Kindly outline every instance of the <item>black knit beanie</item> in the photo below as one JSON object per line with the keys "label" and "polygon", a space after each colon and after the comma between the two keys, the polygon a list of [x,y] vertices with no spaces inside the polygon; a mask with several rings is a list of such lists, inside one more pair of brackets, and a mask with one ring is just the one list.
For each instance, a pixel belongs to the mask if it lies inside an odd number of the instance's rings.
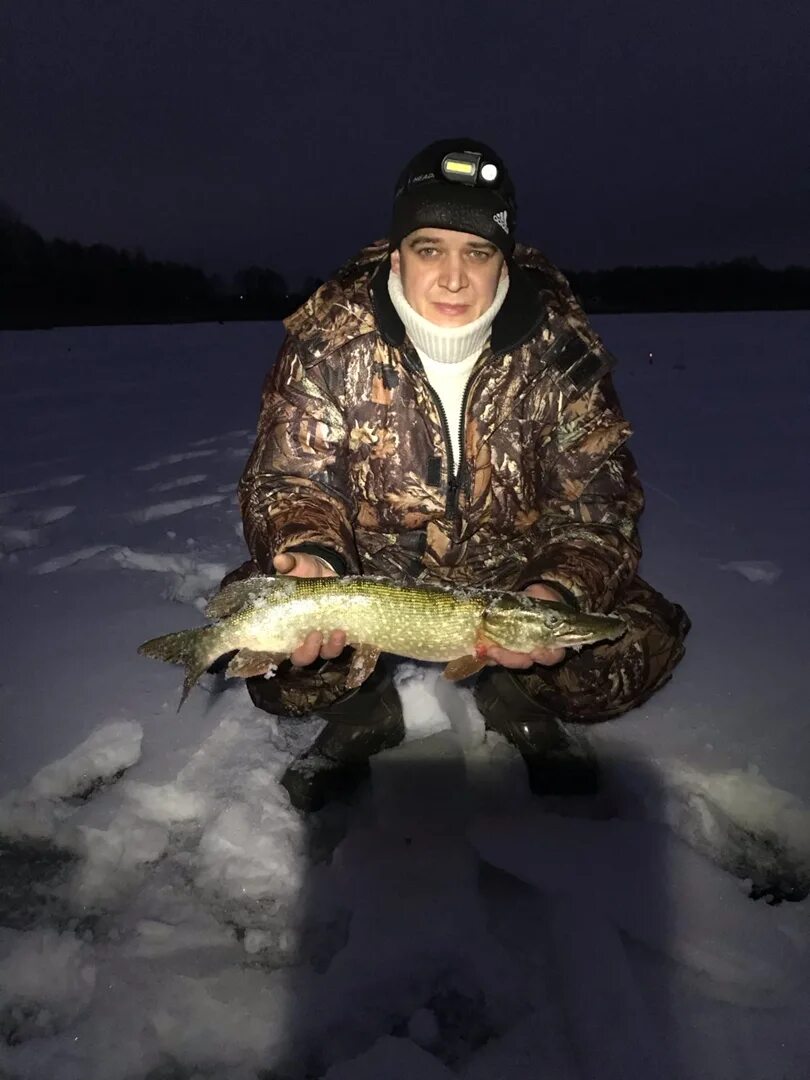
{"label": "black knit beanie", "polygon": [[473,139],[460,138],[435,141],[418,153],[409,163],[399,177],[395,190],[392,225],[389,236],[390,250],[396,249],[407,235],[420,228],[433,227],[475,234],[495,244],[507,258],[513,253],[516,219],[516,201],[514,187],[502,159],[488,146]]}

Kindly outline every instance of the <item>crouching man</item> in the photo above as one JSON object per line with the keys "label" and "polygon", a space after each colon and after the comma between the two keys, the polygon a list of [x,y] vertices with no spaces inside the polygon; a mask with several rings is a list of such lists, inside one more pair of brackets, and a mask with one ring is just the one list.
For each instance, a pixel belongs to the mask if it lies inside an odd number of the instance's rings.
{"label": "crouching man", "polygon": [[[504,163],[490,147],[467,138],[434,142],[411,160],[396,185],[389,238],[364,249],[285,322],[287,334],[263,390],[257,439],[240,484],[240,501],[251,560],[225,580],[256,572],[306,576],[377,574],[396,580],[520,590],[587,610],[619,614],[629,627],[622,639],[573,652],[550,648],[523,655],[492,646],[473,691],[488,728],[506,736],[523,754],[531,787],[537,794],[594,791],[595,761],[566,726],[614,718],[644,701],[670,677],[684,650],[689,617],[637,576],[642,488],[627,443],[630,433],[610,377],[612,360],[561,275],[538,251],[515,243],[516,195]],[[316,713],[328,722],[311,749],[290,766],[283,780],[296,807],[312,810],[365,775],[369,756],[402,740],[402,709],[385,658],[361,688],[347,693],[345,681],[350,653],[341,630],[324,639],[312,633],[270,679],[247,680],[256,706],[289,718]]]}

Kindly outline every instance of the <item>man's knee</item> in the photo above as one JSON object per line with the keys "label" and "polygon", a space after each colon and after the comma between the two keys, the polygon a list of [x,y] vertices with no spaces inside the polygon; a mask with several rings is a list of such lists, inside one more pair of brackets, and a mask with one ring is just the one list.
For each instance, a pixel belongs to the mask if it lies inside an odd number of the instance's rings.
{"label": "man's knee", "polygon": [[[374,669],[359,687],[347,689],[346,684],[354,651],[348,646],[341,655],[333,660],[321,661],[304,668],[298,668],[285,660],[273,678],[257,677],[246,680],[247,688],[254,705],[273,715],[293,718],[302,717],[313,713],[345,725],[362,726],[368,723],[370,713],[384,715],[391,710],[391,702],[399,702],[393,679],[393,666],[387,653],[380,656]],[[378,698],[383,702],[382,711],[377,706]]]}
{"label": "man's knee", "polygon": [[274,676],[270,677],[259,676],[246,679],[247,690],[255,706],[274,715],[290,717],[300,717],[326,709],[347,694],[346,685],[349,657],[342,655],[335,660],[319,661],[307,668],[298,668],[286,660],[279,666]]}
{"label": "man's knee", "polygon": [[617,641],[584,648],[580,653],[571,653],[558,667],[544,668],[538,666],[518,675],[524,690],[562,719],[578,722],[598,722],[616,717],[643,703],[669,679],[684,653],[684,641],[691,623],[683,608],[665,598],[640,579],[635,579],[613,612],[624,617],[628,631]]}

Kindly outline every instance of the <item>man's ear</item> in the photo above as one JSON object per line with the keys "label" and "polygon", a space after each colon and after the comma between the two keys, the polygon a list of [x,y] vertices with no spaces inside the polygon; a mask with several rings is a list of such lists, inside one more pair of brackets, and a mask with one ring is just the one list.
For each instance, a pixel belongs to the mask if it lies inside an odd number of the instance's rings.
{"label": "man's ear", "polygon": [[392,271],[398,275],[400,274],[400,253],[398,249],[391,252],[390,259]]}
{"label": "man's ear", "polygon": [[506,260],[503,261],[499,278],[499,281],[501,281],[508,277],[508,265]]}

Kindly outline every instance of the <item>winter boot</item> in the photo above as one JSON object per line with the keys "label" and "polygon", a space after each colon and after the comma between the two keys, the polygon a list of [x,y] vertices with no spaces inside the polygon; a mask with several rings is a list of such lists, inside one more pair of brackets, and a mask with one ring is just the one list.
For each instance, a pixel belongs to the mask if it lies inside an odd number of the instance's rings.
{"label": "winter boot", "polygon": [[288,791],[292,805],[303,811],[316,811],[333,799],[348,798],[370,773],[369,756],[402,742],[405,732],[401,703],[390,673],[381,660],[369,679],[359,687],[331,705],[316,712],[328,722],[310,748],[289,765],[280,782]]}
{"label": "winter boot", "polygon": [[500,733],[520,751],[527,768],[530,789],[536,795],[592,795],[598,791],[598,768],[595,756],[587,741],[574,736],[557,717],[546,710],[526,692],[513,672],[505,668],[488,668],[482,674],[474,690],[477,705],[485,720],[486,729]]}

